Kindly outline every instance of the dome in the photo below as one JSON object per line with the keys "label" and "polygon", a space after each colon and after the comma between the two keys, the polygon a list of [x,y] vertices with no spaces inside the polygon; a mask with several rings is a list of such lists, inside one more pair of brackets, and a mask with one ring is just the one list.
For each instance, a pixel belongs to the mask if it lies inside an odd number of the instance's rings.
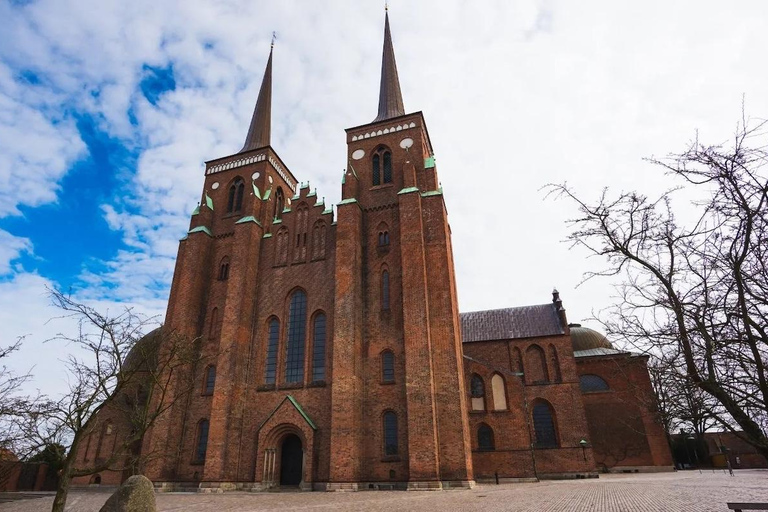
{"label": "dome", "polygon": [[572,344],[574,352],[598,348],[606,348],[611,349],[614,347],[603,334],[587,327],[583,327],[579,324],[569,324]]}

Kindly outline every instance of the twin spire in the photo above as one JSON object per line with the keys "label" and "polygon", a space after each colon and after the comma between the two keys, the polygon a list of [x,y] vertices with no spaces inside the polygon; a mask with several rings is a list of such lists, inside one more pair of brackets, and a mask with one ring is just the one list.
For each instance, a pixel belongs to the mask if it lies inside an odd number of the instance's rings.
{"label": "twin spire", "polygon": [[[404,115],[405,113],[396,65],[388,17],[388,12],[386,12],[381,74],[378,114],[373,123]],[[272,43],[262,83],[245,142],[240,153],[256,149],[270,145],[271,121],[272,65],[272,58],[274,43],[274,36]]]}

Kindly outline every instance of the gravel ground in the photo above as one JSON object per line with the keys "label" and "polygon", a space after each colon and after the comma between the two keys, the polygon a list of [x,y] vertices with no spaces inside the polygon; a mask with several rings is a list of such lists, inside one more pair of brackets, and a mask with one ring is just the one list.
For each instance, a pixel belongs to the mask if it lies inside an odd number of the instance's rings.
{"label": "gravel ground", "polygon": [[[568,481],[549,481],[525,484],[479,485],[475,489],[431,492],[377,491],[348,493],[298,492],[202,494],[170,493],[157,495],[158,510],[213,512],[274,510],[384,511],[403,510],[424,511],[437,510],[441,512],[502,510],[513,511],[592,511],[600,512],[695,511],[727,511],[726,501],[768,502],[768,470],[739,470],[733,478],[722,472],[693,471],[654,474],[604,475],[599,479]],[[70,493],[67,511],[97,512],[110,495],[103,492],[75,492]],[[0,504],[1,512],[25,512],[49,510],[53,497],[46,497]]]}

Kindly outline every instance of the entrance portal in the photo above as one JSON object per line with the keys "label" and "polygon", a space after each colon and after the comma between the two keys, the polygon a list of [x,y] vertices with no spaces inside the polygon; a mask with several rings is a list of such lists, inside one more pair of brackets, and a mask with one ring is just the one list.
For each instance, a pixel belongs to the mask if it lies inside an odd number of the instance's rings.
{"label": "entrance portal", "polygon": [[281,449],[280,472],[280,485],[296,486],[300,484],[302,479],[303,457],[302,443],[299,437],[293,434],[289,434],[283,441]]}

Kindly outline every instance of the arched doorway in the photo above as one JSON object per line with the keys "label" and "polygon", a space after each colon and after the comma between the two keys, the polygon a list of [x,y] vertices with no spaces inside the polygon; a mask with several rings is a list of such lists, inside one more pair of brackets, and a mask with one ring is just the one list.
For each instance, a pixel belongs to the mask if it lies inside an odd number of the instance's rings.
{"label": "arched doorway", "polygon": [[302,443],[299,437],[294,434],[289,434],[284,438],[281,448],[280,471],[280,485],[291,486],[297,486],[302,482],[303,454]]}

